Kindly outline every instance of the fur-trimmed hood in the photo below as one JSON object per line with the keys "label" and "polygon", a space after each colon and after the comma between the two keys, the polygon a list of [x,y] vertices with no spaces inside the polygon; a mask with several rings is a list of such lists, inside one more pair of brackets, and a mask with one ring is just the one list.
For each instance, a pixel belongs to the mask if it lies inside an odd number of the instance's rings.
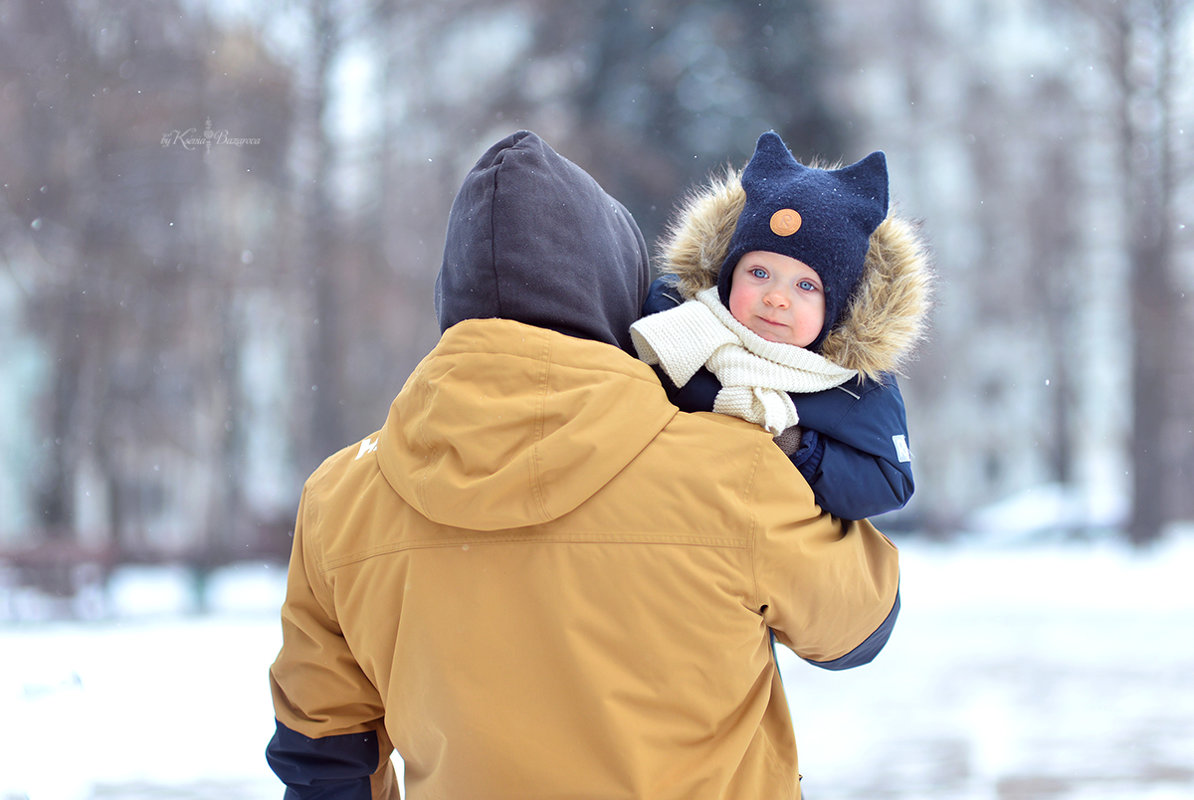
{"label": "fur-trimmed hood", "polygon": [[[829,360],[873,379],[881,373],[900,373],[926,333],[932,290],[932,271],[928,249],[916,224],[891,212],[871,236],[862,278],[843,316],[824,341],[819,352]],[[741,170],[729,170],[691,193],[681,206],[658,246],[661,272],[677,275],[679,292],[688,300],[701,290],[715,285],[746,197],[741,181]]]}

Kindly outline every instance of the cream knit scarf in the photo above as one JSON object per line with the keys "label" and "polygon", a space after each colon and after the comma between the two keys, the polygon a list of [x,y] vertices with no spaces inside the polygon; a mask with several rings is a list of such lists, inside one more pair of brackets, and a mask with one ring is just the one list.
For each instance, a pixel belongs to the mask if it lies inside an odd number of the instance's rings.
{"label": "cream knit scarf", "polygon": [[787,392],[812,393],[840,385],[858,374],[801,347],[765,340],[736,320],[721,302],[716,286],[698,292],[695,298],[668,310],[641,318],[630,327],[631,337],[640,359],[650,365],[659,364],[676,386],[684,386],[702,365],[707,367],[723,385],[712,408],[715,412],[739,417],[761,425],[775,436],[799,422],[798,410]]}

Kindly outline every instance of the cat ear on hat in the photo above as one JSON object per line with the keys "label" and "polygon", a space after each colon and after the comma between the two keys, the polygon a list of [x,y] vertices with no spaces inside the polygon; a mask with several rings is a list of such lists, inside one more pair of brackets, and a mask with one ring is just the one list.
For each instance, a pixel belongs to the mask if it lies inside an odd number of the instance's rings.
{"label": "cat ear on hat", "polygon": [[873,202],[861,204],[857,212],[863,216],[862,223],[873,232],[887,215],[889,200],[889,180],[885,154],[881,151],[876,151],[853,164],[834,171],[835,175],[841,180],[848,183],[859,197],[866,198]]}
{"label": "cat ear on hat", "polygon": [[763,133],[757,140],[755,158],[761,156],[777,159],[785,162],[795,160],[779,135],[774,130]]}
{"label": "cat ear on hat", "polygon": [[757,178],[764,178],[779,171],[802,171],[808,168],[798,162],[775,131],[767,131],[758,138],[755,151],[742,176],[744,182]]}

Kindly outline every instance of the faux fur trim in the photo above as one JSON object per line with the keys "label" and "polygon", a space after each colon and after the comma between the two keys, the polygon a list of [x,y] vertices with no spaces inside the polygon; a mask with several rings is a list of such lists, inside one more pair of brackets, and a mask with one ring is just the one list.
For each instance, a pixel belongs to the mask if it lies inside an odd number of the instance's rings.
{"label": "faux fur trim", "polygon": [[[820,352],[826,359],[873,379],[881,373],[900,374],[927,333],[928,313],[931,307],[933,275],[928,248],[918,225],[891,212],[871,236],[862,279],[839,324],[827,335]],[[728,169],[685,197],[658,246],[660,272],[677,275],[679,292],[690,300],[701,290],[715,285],[738,218],[745,203],[740,170]]]}

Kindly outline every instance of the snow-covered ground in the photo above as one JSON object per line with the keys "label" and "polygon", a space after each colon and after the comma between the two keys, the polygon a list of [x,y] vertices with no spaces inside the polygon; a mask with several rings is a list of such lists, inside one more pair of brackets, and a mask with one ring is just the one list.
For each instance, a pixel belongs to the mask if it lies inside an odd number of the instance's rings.
{"label": "snow-covered ground", "polygon": [[779,651],[797,732],[806,796],[812,800],[903,798],[922,800],[1191,800],[1194,796],[1194,565],[1194,537],[1186,536],[1146,555],[1130,553],[1119,545],[1029,547],[1010,550],[907,545],[902,548],[902,613],[891,642],[872,665],[848,673],[823,673]]}
{"label": "snow-covered ground", "polygon": [[[934,546],[913,541],[903,543],[903,611],[893,639],[872,666],[831,674],[805,665],[781,647],[780,657],[798,736],[805,793],[808,800],[1030,800],[1190,800],[1194,795],[1194,535],[1187,532],[1145,555],[1115,545]],[[125,574],[108,599],[115,618],[85,623],[0,624],[0,800],[73,800],[109,798],[278,799],[282,792],[264,762],[263,749],[273,729],[266,672],[280,642],[275,610],[282,593],[280,570],[261,567],[222,575],[212,584],[212,614],[190,616],[184,577],[156,571]]]}

